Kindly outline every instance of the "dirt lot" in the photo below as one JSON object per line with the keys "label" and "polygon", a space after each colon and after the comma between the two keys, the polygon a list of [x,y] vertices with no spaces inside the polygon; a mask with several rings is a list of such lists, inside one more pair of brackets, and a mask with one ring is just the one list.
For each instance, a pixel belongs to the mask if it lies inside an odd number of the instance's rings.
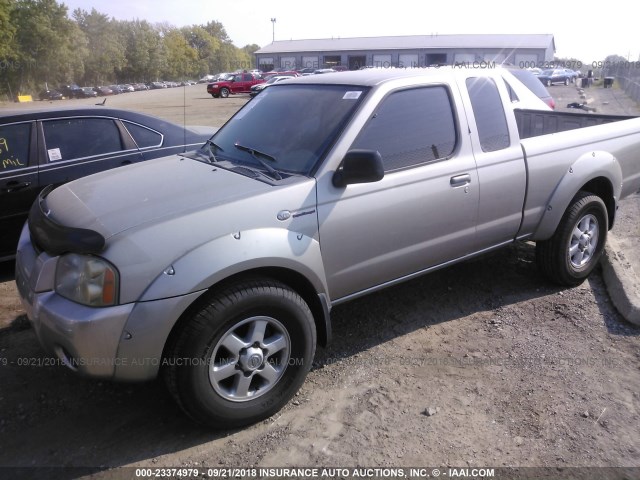
{"label": "dirt lot", "polygon": [[249,99],[248,95],[232,96],[226,99],[213,99],[206,91],[206,84],[197,84],[192,86],[176,88],[134,92],[94,99],[71,99],[59,101],[35,101],[31,103],[15,104],[0,103],[0,109],[27,109],[40,108],[49,104],[52,108],[79,106],[93,106],[106,100],[105,106],[140,111],[161,117],[181,125],[199,125],[219,127]]}
{"label": "dirt lot", "polygon": [[[534,467],[640,467],[640,329],[625,322],[612,307],[599,272],[577,289],[552,287],[535,269],[533,245],[526,242],[335,308],[332,313],[335,340],[328,349],[319,349],[310,375],[296,398],[282,411],[266,421],[238,431],[210,432],[187,420],[158,382],[140,385],[116,384],[78,378],[63,368],[49,365],[15,298],[11,267],[4,265],[0,296],[0,321],[9,326],[0,332],[0,466],[95,467],[99,477],[134,478],[133,470],[108,470],[131,465],[152,467],[417,466]],[[226,118],[221,112],[236,108],[246,99],[215,100],[202,93],[203,85],[188,88],[188,123],[218,125]],[[559,105],[579,100],[574,87],[551,87]],[[47,477],[79,477],[81,471],[47,470]],[[150,111],[157,114],[162,108],[179,116],[178,107],[158,103]],[[598,477],[622,478],[621,472],[599,471]],[[627,227],[637,231],[636,219],[627,217]],[[640,470],[634,470],[625,478],[640,478]],[[567,479],[572,470],[557,471]]]}

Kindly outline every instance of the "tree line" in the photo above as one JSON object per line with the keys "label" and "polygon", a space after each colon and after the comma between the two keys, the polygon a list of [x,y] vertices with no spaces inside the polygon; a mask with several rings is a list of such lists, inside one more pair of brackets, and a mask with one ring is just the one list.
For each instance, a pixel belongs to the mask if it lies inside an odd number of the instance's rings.
{"label": "tree line", "polygon": [[95,10],[76,9],[69,14],[67,6],[54,0],[0,0],[0,92],[14,97],[18,94],[35,93],[47,87],[54,88],[62,84],[74,83],[90,86],[118,83],[197,79],[209,73],[251,68],[254,52],[260,47],[254,44],[239,48],[233,45],[222,24],[214,20],[202,25],[193,25],[178,28],[168,23],[152,24],[144,20],[117,20]]}

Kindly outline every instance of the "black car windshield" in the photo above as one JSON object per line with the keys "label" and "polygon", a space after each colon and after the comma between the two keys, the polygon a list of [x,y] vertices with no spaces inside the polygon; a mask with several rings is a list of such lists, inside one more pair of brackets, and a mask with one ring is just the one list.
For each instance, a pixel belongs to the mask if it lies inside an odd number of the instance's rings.
{"label": "black car windshield", "polygon": [[269,160],[271,166],[280,171],[306,175],[310,173],[344,126],[366,94],[367,88],[358,86],[332,85],[282,84],[266,89],[250,101],[228,122],[213,136],[215,154],[218,159],[261,166],[250,152],[233,147],[237,145],[248,146],[252,149],[269,155],[274,161]]}

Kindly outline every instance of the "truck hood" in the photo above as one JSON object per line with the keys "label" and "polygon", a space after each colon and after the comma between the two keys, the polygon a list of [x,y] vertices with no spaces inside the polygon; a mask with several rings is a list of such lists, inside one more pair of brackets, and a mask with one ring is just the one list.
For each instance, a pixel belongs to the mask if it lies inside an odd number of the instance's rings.
{"label": "truck hood", "polygon": [[63,225],[94,230],[107,239],[129,229],[169,219],[176,216],[249,197],[268,191],[274,187],[265,183],[219,168],[214,165],[179,156],[173,156],[110,170],[76,180],[54,189],[45,200],[53,220]]}

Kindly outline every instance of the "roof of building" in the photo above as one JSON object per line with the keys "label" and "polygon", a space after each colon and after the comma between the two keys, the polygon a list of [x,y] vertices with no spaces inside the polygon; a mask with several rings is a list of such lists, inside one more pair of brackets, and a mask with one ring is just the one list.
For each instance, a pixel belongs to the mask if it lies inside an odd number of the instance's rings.
{"label": "roof of building", "polygon": [[457,34],[443,35],[436,34],[432,35],[389,36],[294,40],[279,40],[263,47],[254,53],[259,54],[273,54],[299,52],[343,51],[366,50],[396,50],[429,49],[474,48],[508,49],[539,48],[547,49],[551,46],[555,52],[554,38],[552,34]]}

